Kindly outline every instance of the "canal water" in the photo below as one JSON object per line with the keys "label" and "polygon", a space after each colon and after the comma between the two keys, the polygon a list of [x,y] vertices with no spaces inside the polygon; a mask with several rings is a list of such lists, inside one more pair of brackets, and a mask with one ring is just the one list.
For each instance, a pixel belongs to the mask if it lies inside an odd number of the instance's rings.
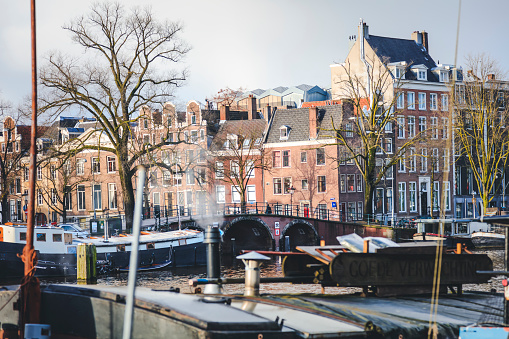
{"label": "canal water", "polygon": [[[194,291],[188,284],[189,280],[195,278],[206,278],[206,266],[199,267],[179,268],[149,272],[142,272],[138,273],[138,282],[137,286],[160,290],[162,289],[179,288],[182,293],[193,293]],[[316,284],[267,283],[260,284],[260,293],[274,294],[283,293],[322,293],[321,286]],[[494,289],[498,292],[503,292],[503,288],[502,283],[503,277],[499,276],[491,279],[489,283],[485,284],[467,284],[463,286],[464,290],[490,291]],[[222,277],[229,278],[244,278],[244,266],[241,260],[221,266]],[[275,259],[262,264],[261,269],[261,277],[283,277],[280,260]],[[98,285],[119,286],[127,286],[128,273],[120,273],[115,275],[105,276],[101,276],[98,280]],[[491,250],[489,251],[477,251],[474,253],[487,253],[493,261],[494,266],[494,270],[504,270],[504,250]],[[362,291],[360,288],[352,288],[326,287],[324,292],[332,294],[349,294]],[[243,294],[244,284],[228,284],[223,286],[224,293],[231,294]],[[75,284],[76,280],[50,280],[40,279],[46,283],[68,283]]]}

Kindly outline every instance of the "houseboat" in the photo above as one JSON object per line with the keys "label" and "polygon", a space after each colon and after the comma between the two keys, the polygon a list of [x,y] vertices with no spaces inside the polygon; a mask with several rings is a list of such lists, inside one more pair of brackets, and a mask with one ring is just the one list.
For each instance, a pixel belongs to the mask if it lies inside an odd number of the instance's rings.
{"label": "houseboat", "polygon": [[489,225],[483,222],[473,221],[470,219],[418,219],[414,221],[417,225],[417,232],[413,236],[413,240],[444,240],[444,244],[450,248],[455,247],[459,243],[466,245],[467,247],[471,249],[475,248],[475,244],[472,241],[472,234],[475,232],[489,232]]}

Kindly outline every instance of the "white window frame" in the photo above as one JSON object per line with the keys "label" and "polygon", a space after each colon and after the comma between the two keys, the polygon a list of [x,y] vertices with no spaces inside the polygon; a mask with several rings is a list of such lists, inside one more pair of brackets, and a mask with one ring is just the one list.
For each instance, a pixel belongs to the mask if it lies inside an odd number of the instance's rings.
{"label": "white window frame", "polygon": [[414,149],[413,147],[409,149],[410,153],[409,158],[409,172],[416,172],[416,158],[415,147]]}
{"label": "white window frame", "polygon": [[225,203],[226,194],[225,193],[225,186],[223,185],[219,185],[217,186],[216,187],[216,202],[219,203]]}
{"label": "white window frame", "polygon": [[86,210],[86,200],[85,185],[78,185],[77,188],[77,207],[78,211],[81,211]]}
{"label": "white window frame", "polygon": [[426,93],[419,92],[418,95],[419,106],[419,110],[426,110]]}
{"label": "white window frame", "polygon": [[405,96],[405,92],[398,92],[397,97],[397,109],[404,109]]}
{"label": "white window frame", "polygon": [[415,182],[409,182],[409,212],[416,212],[417,210],[417,192],[416,187],[417,189],[417,183]]}
{"label": "white window frame", "polygon": [[427,172],[428,166],[428,162],[427,149],[425,148],[424,147],[421,151],[421,169],[420,171],[424,173]]}
{"label": "white window frame", "polygon": [[398,131],[398,139],[404,139],[405,137],[405,117],[403,116],[399,116],[397,117]]}
{"label": "white window frame", "polygon": [[411,110],[415,110],[415,92],[409,92],[411,91],[407,92],[407,102],[408,106],[407,108]]}
{"label": "white window frame", "polygon": [[398,185],[398,189],[399,207],[399,212],[406,212],[406,182],[399,182]]}
{"label": "white window frame", "polygon": [[437,94],[435,93],[430,93],[430,110],[432,110],[436,111],[438,109],[437,102]]}
{"label": "white window frame", "polygon": [[118,207],[118,199],[117,192],[116,183],[108,183],[108,206],[110,210],[116,210]]}
{"label": "white window frame", "polygon": [[240,203],[241,201],[241,196],[239,186],[235,185],[232,185],[231,188],[231,202],[234,203]]}
{"label": "white window frame", "polygon": [[[107,156],[107,173],[116,173],[116,158],[113,156]],[[110,168],[111,166],[111,170]]]}
{"label": "white window frame", "polygon": [[255,203],[256,201],[256,186],[254,185],[247,185],[246,188],[246,201],[249,203]]}
{"label": "white window frame", "polygon": [[224,163],[219,161],[217,163],[216,161],[215,176],[217,178],[224,178]]}
{"label": "white window frame", "polygon": [[448,105],[449,107],[448,98],[448,94],[441,94],[441,111],[447,111],[449,110]]}
{"label": "white window frame", "polygon": [[414,138],[415,136],[415,117],[413,116],[409,116],[407,117],[408,123],[407,122],[408,128],[408,137],[410,138]]}
{"label": "white window frame", "polygon": [[432,134],[431,138],[436,140],[437,138],[438,140],[438,117],[430,117],[430,121],[431,125]]}
{"label": "white window frame", "polygon": [[85,160],[87,159],[81,158],[80,158],[76,160],[76,175],[84,175],[85,173]]}

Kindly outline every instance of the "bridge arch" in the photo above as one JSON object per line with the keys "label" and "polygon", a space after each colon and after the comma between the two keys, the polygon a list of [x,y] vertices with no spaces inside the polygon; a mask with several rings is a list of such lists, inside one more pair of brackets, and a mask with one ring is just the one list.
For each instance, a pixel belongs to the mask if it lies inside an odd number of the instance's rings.
{"label": "bridge arch", "polygon": [[[319,244],[319,236],[317,231],[313,225],[309,221],[302,219],[294,219],[286,225],[283,229],[281,233],[280,244],[280,249],[286,251],[294,251],[297,246],[314,246]],[[285,236],[289,236],[290,248],[286,248],[285,241]]]}
{"label": "bridge arch", "polygon": [[[257,217],[249,216],[241,216],[233,220],[225,225],[223,231],[222,253],[238,254],[243,250],[275,250],[275,240],[270,228],[263,220]],[[232,238],[236,239],[235,240],[234,246],[232,246]]]}

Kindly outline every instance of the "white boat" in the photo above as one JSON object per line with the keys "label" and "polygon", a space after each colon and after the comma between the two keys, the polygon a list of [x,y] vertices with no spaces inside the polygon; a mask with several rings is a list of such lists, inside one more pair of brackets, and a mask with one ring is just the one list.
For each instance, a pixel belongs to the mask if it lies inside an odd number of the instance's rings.
{"label": "white boat", "polygon": [[[131,248],[132,236],[123,234],[107,238],[101,237],[73,238],[73,233],[65,231],[62,227],[36,227],[34,231],[34,247],[38,254],[38,261],[36,275],[41,276],[76,276],[76,255],[77,245],[81,243],[90,243],[96,245],[97,259],[100,274],[114,270],[128,269]],[[169,266],[174,267],[201,265],[205,264],[205,246],[203,242],[203,232],[188,229],[166,232],[144,232],[140,235],[139,260],[139,266],[141,270],[155,269]],[[9,275],[23,274],[23,264],[16,254],[21,252],[23,247],[26,243],[26,225],[14,225],[0,225],[0,253],[9,253]],[[19,245],[15,250],[13,244]],[[7,261],[3,263],[7,268]]]}
{"label": "white boat", "polygon": [[489,232],[479,231],[477,232],[473,232],[471,236],[472,242],[477,249],[500,249],[504,248],[505,244],[505,235],[491,231]]}
{"label": "white boat", "polygon": [[489,224],[482,222],[473,221],[469,219],[418,219],[415,221],[417,224],[417,232],[413,236],[413,240],[436,240],[441,239],[447,247],[453,248],[458,243],[464,244],[469,248],[474,248],[475,246],[472,241],[472,234],[475,232],[487,232],[489,229]]}

